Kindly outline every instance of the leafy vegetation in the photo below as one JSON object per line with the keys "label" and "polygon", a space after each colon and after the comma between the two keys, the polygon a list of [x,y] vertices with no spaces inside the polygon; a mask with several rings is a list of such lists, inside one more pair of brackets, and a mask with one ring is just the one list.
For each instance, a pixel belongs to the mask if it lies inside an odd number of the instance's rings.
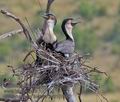
{"label": "leafy vegetation", "polygon": [[15,77],[14,77],[11,75],[7,73],[3,73],[5,74],[0,74],[0,83],[2,84],[4,79],[5,77],[5,79],[10,81],[10,83],[14,83],[16,81]]}
{"label": "leafy vegetation", "polygon": [[97,3],[90,1],[86,0],[82,0],[80,3],[79,9],[81,9],[79,11],[80,15],[88,19],[88,20],[91,19],[92,19],[96,16],[104,16],[106,13],[106,11],[104,7],[103,6],[99,6],[95,4]]}
{"label": "leafy vegetation", "polygon": [[0,46],[0,53],[1,51],[0,58],[0,62],[4,62],[5,61],[5,57],[7,57],[11,50],[9,46],[9,45],[6,44],[8,43],[1,43]]}
{"label": "leafy vegetation", "polygon": [[[101,88],[102,92],[106,93],[113,92],[116,90],[115,86],[111,78],[112,77],[109,77],[105,78],[100,75],[101,74],[96,74],[93,78],[97,84],[98,83],[100,86],[100,90]],[[90,93],[91,93],[91,90],[86,89],[85,92]]]}
{"label": "leafy vegetation", "polygon": [[99,41],[96,35],[92,29],[86,29],[82,30],[76,29],[75,32],[75,38],[77,49],[81,51],[82,53],[86,54],[90,53],[88,54],[93,54],[98,45]]}
{"label": "leafy vegetation", "polygon": [[111,78],[111,77],[104,78],[99,74],[98,74],[93,78],[95,79],[97,83],[99,83],[102,91],[105,92],[114,92],[115,90],[115,86]]}
{"label": "leafy vegetation", "polygon": [[112,45],[112,53],[115,54],[120,54],[120,19],[116,22],[118,23],[114,23],[116,24],[114,25],[112,30],[107,32],[109,33],[106,35],[105,34],[104,40],[111,43]]}
{"label": "leafy vegetation", "polygon": [[112,79],[109,77],[103,81],[102,90],[103,88],[104,92],[114,92],[115,90],[115,85],[113,83]]}

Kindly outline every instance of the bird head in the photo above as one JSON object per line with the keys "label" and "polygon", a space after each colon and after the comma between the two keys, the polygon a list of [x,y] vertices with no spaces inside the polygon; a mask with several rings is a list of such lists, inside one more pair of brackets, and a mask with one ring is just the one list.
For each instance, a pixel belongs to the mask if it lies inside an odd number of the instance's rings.
{"label": "bird head", "polygon": [[64,19],[62,25],[62,26],[68,28],[66,29],[71,29],[77,24],[82,22],[82,20],[78,19],[80,20],[75,19],[71,17],[70,18]]}
{"label": "bird head", "polygon": [[75,25],[81,22],[79,21],[78,21],[72,18],[67,18],[63,20],[62,25],[63,26],[61,26],[63,31],[66,36],[67,40],[69,38],[73,40],[72,30]]}
{"label": "bird head", "polygon": [[57,21],[57,20],[54,14],[50,13],[48,13],[42,16],[45,20],[46,19],[47,24],[48,26],[52,26],[56,25]]}

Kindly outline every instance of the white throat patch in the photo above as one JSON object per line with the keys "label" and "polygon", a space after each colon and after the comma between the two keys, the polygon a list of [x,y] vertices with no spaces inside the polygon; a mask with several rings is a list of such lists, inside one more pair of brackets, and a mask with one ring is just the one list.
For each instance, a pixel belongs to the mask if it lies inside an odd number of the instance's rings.
{"label": "white throat patch", "polygon": [[72,33],[72,29],[73,29],[72,25],[65,25],[65,28],[69,37],[74,41],[73,34]]}
{"label": "white throat patch", "polygon": [[47,24],[44,36],[43,35],[43,40],[47,43],[53,44],[51,43],[53,43],[57,40],[56,36],[53,31],[54,27],[55,21],[50,19],[50,20],[47,21]]}

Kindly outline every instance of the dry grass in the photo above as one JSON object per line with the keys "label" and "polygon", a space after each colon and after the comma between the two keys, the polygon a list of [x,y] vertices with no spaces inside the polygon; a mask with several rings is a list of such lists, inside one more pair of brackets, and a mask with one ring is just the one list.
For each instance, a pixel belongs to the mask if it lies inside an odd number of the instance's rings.
{"label": "dry grass", "polygon": [[[84,94],[83,96],[82,94],[82,101],[85,102],[101,102],[100,100],[96,95],[92,94],[87,94],[89,95]],[[105,95],[109,101],[110,102],[119,102],[119,95],[120,93],[115,93],[111,94],[105,94]],[[61,96],[62,97],[54,98],[53,99],[53,100],[48,99],[50,98],[45,99],[45,102],[66,102],[66,100]],[[77,101],[78,102],[79,102],[78,98]],[[101,101],[103,102],[105,102],[105,101]]]}

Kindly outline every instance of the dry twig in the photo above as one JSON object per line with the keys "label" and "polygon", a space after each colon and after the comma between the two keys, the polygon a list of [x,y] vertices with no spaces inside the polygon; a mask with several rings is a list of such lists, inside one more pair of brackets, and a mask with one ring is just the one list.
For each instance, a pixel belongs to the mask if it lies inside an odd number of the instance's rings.
{"label": "dry twig", "polygon": [[3,34],[0,36],[0,40],[4,39],[5,38],[10,37],[16,34],[21,33],[24,31],[20,29],[19,29],[17,30],[16,30]]}

